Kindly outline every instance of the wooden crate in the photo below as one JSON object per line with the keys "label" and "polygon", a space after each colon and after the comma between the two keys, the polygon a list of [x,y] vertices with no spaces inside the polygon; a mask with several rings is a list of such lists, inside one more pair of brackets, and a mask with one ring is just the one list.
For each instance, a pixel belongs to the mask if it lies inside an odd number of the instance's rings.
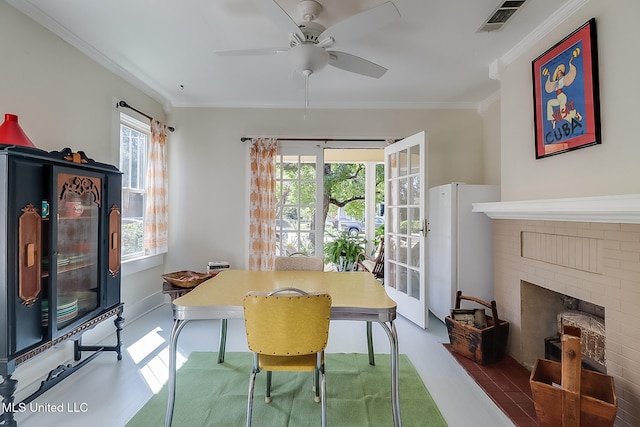
{"label": "wooden crate", "polygon": [[486,316],[487,322],[487,327],[481,329],[458,321],[449,316],[445,318],[447,328],[452,349],[458,353],[480,364],[489,364],[501,360],[505,353],[508,338],[509,328],[509,322],[505,321],[499,319],[495,301],[489,303],[474,297],[463,296],[461,291],[457,291],[455,308],[460,309],[461,300],[468,300],[491,309],[492,315]]}
{"label": "wooden crate", "polygon": [[540,426],[547,427],[563,426],[600,427],[613,426],[617,412],[617,401],[613,377],[597,372],[581,368],[581,344],[579,328],[565,327],[562,339],[562,363],[545,359],[538,359],[530,376],[530,384],[536,413]]}
{"label": "wooden crate", "polygon": [[[612,426],[616,416],[617,408],[613,377],[593,371],[583,369],[581,373],[580,420],[580,426]],[[545,359],[538,359],[531,374],[530,383],[537,415],[541,426],[558,426],[562,416],[562,389],[558,387],[561,382],[561,363]]]}

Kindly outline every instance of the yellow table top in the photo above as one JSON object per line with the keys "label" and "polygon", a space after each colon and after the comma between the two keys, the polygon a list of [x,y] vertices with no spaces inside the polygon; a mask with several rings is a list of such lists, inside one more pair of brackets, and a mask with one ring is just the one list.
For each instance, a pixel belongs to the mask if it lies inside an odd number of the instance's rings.
{"label": "yellow table top", "polygon": [[332,297],[332,319],[368,320],[384,322],[394,320],[396,316],[396,303],[387,294],[384,288],[369,272],[326,272],[304,271],[261,271],[227,270],[204,282],[187,294],[178,298],[173,301],[174,319],[185,320],[227,318],[243,318],[243,297],[250,291],[268,292],[283,287],[294,287],[310,292],[327,291]]}

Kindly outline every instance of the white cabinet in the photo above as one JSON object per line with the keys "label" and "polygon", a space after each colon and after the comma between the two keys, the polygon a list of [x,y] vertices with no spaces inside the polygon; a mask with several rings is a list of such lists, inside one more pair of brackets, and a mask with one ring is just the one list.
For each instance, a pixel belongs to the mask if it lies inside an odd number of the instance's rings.
{"label": "white cabinet", "polygon": [[472,212],[472,203],[500,201],[500,192],[498,186],[453,183],[430,188],[429,193],[429,231],[428,235],[429,259],[429,310],[443,322],[455,303],[456,291],[461,290],[466,295],[473,296],[489,302],[493,299],[493,270],[492,227],[491,220],[484,213]]}

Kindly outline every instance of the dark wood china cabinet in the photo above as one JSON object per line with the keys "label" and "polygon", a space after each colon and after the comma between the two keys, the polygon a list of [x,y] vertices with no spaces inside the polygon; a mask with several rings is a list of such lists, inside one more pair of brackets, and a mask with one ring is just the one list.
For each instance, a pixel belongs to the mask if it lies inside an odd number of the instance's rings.
{"label": "dark wood china cabinet", "polygon": [[[47,152],[39,149],[0,145],[0,332],[0,395],[3,407],[0,425],[17,425],[13,419],[14,397],[18,382],[10,377],[18,365],[66,340],[74,340],[74,358],[78,363],[59,366],[51,371],[40,388],[21,403],[28,403],[89,361],[101,351],[114,351],[121,360],[120,332],[123,322],[121,296],[120,248],[121,174],[116,167],[87,158],[83,152],[74,153],[69,148],[58,152]],[[94,346],[82,344],[82,333],[99,323],[114,316],[117,343],[113,346]]]}

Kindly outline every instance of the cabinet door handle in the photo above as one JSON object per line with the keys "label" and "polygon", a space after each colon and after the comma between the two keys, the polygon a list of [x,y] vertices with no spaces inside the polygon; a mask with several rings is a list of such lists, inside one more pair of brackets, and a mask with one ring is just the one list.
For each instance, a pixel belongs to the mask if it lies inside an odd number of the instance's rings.
{"label": "cabinet door handle", "polygon": [[108,253],[109,272],[113,277],[117,276],[120,270],[121,255],[120,253],[119,244],[121,228],[121,216],[119,207],[116,205],[112,205],[109,217],[109,225],[110,247]]}
{"label": "cabinet door handle", "polygon": [[41,244],[41,216],[33,204],[28,204],[22,210],[22,214],[18,220],[18,227],[19,241],[17,246],[19,253],[18,290],[18,295],[24,305],[31,307],[35,302],[40,294],[41,288],[41,262],[40,258]]}

